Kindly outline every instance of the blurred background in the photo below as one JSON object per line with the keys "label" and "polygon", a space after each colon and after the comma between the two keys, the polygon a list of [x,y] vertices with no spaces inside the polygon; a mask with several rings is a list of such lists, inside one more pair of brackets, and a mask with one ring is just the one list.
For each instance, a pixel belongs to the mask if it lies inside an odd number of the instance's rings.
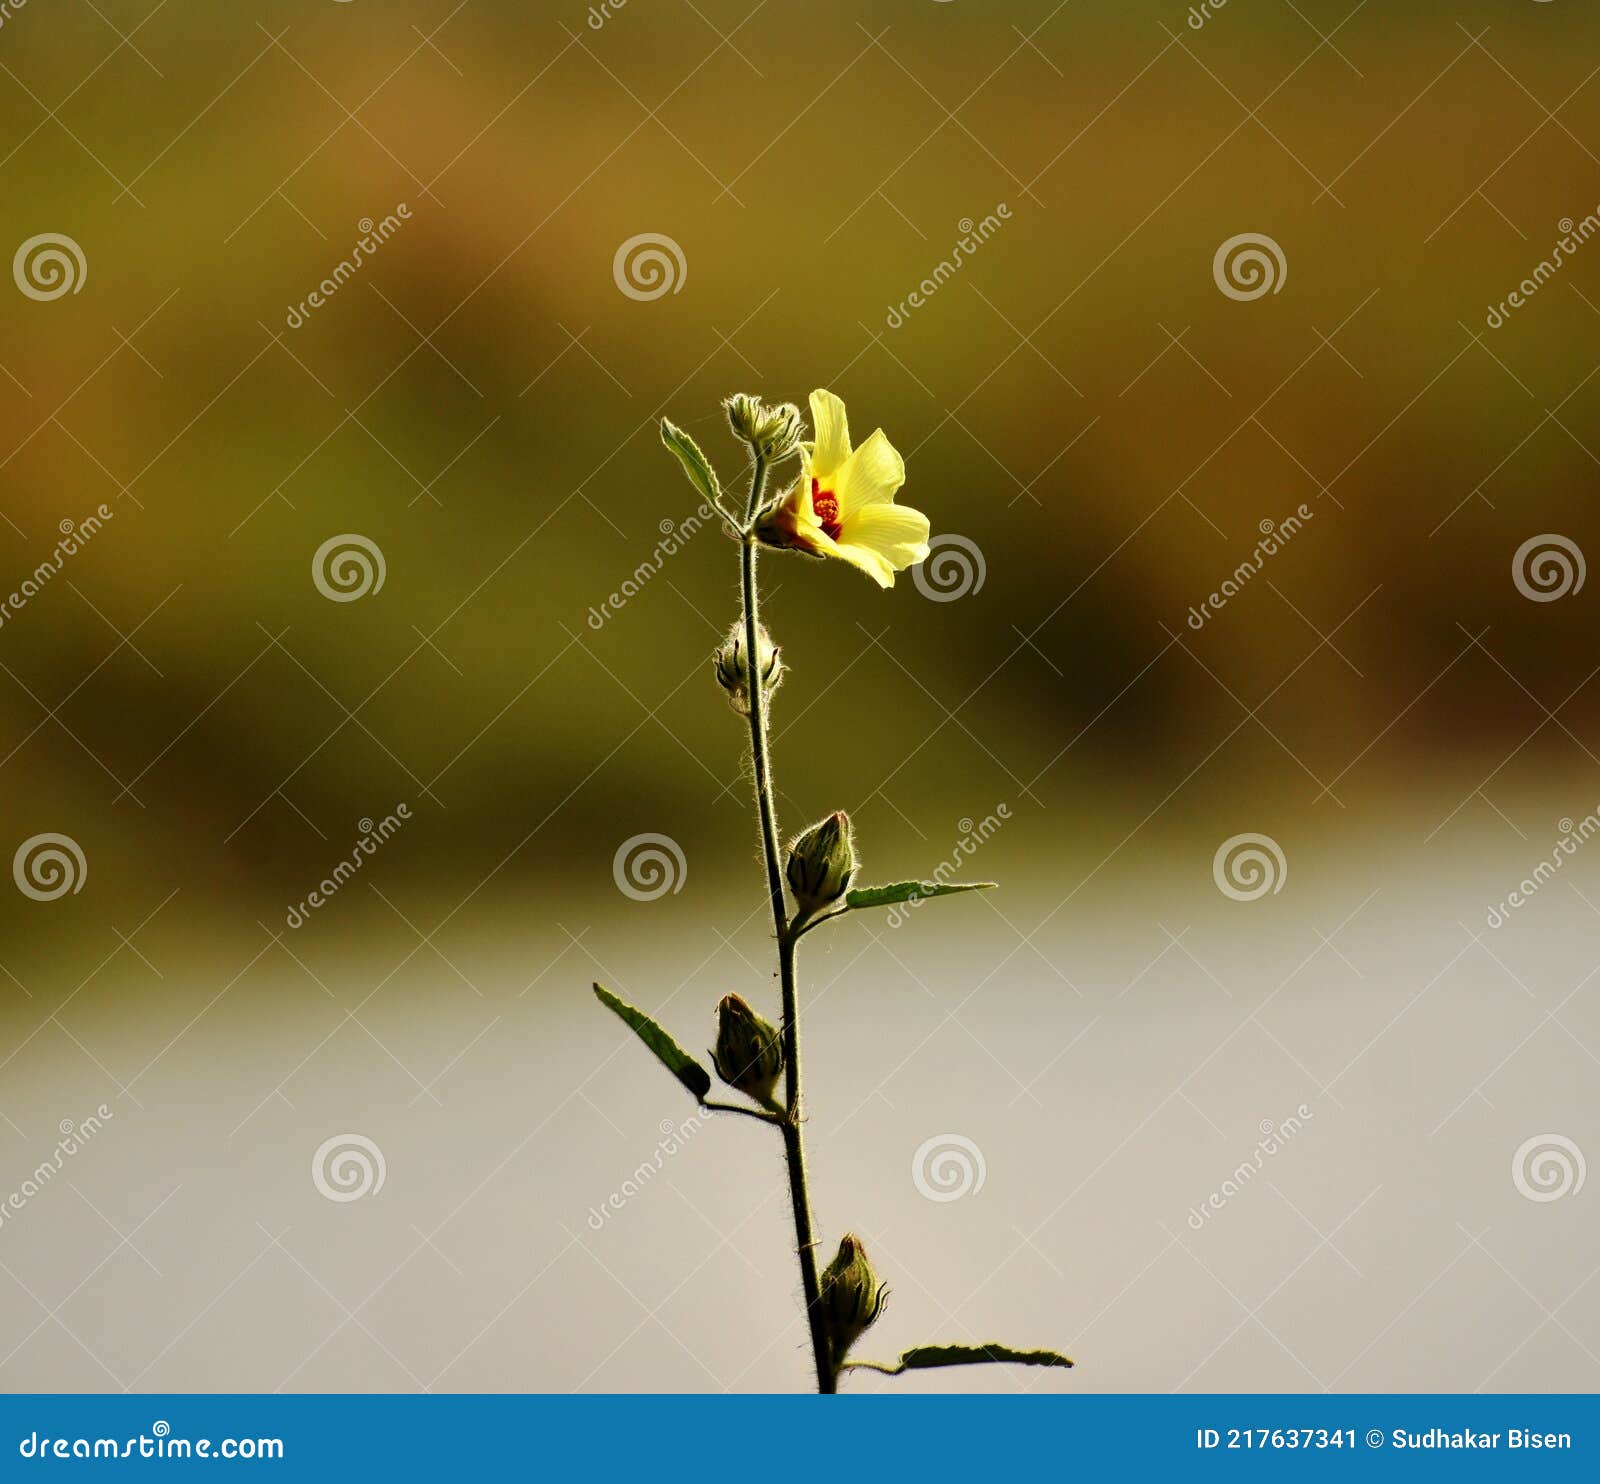
{"label": "blurred background", "polygon": [[[724,992],[776,1009],[741,734],[708,664],[737,607],[736,556],[655,437],[662,414],[687,427],[736,486],[743,472],[717,403],[736,389],[794,401],[825,385],[907,455],[905,492],[942,540],[924,572],[883,594],[843,564],[767,561],[768,619],[791,667],[773,716],[784,827],[848,808],[871,880],[955,873],[1002,886],[809,937],[804,961],[810,1156],[823,1246],[860,1231],[894,1294],[863,1355],[941,1339],[1064,1347],[1075,1372],[975,1369],[849,1383],[863,1390],[1591,1390],[1600,1380],[1595,1073],[1600,1047],[1596,585],[1600,386],[1600,15],[1573,0],[980,3],[976,0],[611,0],[606,4],[16,0],[0,9],[0,196],[13,281],[0,280],[0,784],[11,878],[0,898],[0,1383],[12,1390],[791,1390],[810,1374],[777,1140],[744,1119],[706,1120],[589,993],[598,978],[702,1048]],[[320,906],[307,901],[342,861],[359,865]]]}

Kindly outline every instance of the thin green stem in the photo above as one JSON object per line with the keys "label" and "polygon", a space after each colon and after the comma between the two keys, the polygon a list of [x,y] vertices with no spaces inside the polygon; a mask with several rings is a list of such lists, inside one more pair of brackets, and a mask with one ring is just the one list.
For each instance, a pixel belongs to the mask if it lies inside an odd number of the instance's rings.
{"label": "thin green stem", "polygon": [[791,928],[791,936],[797,941],[807,933],[826,922],[845,915],[850,909],[847,904],[813,915],[809,915],[797,918]]}
{"label": "thin green stem", "polygon": [[753,459],[751,487],[747,501],[745,523],[747,527],[752,523],[761,503],[765,488],[767,469],[767,461],[763,455],[757,454]]}
{"label": "thin green stem", "polygon": [[[747,533],[742,548],[741,572],[745,645],[749,675],[749,716],[753,772],[766,876],[779,958],[785,1074],[786,1108],[782,1129],[801,1277],[819,1393],[832,1394],[838,1387],[821,1306],[814,1236],[804,1159],[799,1034],[795,968],[795,942],[789,930],[780,856],[763,685],[760,663],[756,540]],[[752,524],[764,491],[767,468],[764,458],[755,457],[746,521]]]}
{"label": "thin green stem", "polygon": [[768,1123],[779,1124],[784,1121],[781,1112],[763,1110],[720,1101],[702,1100],[700,1106],[710,1111],[740,1114]]}
{"label": "thin green stem", "polygon": [[819,1393],[831,1394],[837,1391],[837,1376],[822,1308],[804,1154],[794,942],[780,933],[780,972],[782,985],[787,1114],[782,1127],[804,1295]]}

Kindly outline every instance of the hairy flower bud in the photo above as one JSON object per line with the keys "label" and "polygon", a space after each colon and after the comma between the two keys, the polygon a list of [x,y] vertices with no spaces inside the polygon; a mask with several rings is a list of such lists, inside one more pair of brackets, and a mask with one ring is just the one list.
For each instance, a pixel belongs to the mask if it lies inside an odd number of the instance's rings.
{"label": "hairy flower bud", "polygon": [[787,879],[801,912],[814,912],[837,900],[847,890],[857,865],[850,823],[845,812],[837,811],[803,832],[790,846],[787,864]]}
{"label": "hairy flower bud", "polygon": [[[735,625],[714,656],[714,671],[718,682],[728,693],[730,704],[739,715],[748,715],[750,707],[749,682],[750,678],[743,623]],[[773,645],[764,627],[758,624],[757,643],[763,689],[769,696],[781,682],[784,671],[780,650]]]}
{"label": "hairy flower bud", "polygon": [[818,1302],[828,1330],[834,1364],[838,1365],[858,1337],[882,1312],[888,1293],[888,1286],[880,1284],[859,1238],[848,1232],[841,1240],[837,1255],[820,1276]]}
{"label": "hairy flower bud", "polygon": [[769,460],[781,459],[794,452],[804,431],[800,411],[791,403],[769,405],[747,394],[736,394],[725,401],[724,405],[734,434],[750,443],[755,451]]}
{"label": "hairy flower bud", "polygon": [[781,1037],[777,1029],[759,1015],[740,996],[729,994],[718,1005],[719,1031],[712,1057],[717,1071],[724,1082],[762,1103],[770,1101],[784,1066],[784,1056]]}

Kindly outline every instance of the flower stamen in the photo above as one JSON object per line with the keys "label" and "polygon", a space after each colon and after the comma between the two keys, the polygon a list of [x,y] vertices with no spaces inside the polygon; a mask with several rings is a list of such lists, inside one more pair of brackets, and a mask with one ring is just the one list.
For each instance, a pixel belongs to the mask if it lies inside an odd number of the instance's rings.
{"label": "flower stamen", "polygon": [[831,491],[822,491],[819,486],[821,482],[814,476],[811,482],[812,505],[814,513],[825,534],[831,539],[837,541],[840,536],[842,528],[839,520],[839,509],[837,495]]}

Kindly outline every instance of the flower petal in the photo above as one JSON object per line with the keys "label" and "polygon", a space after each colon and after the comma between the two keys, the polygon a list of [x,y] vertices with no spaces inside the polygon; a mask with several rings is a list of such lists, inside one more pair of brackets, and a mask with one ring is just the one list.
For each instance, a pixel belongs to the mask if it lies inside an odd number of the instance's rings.
{"label": "flower petal", "polygon": [[[882,588],[891,588],[894,584],[894,568],[886,558],[872,547],[845,542],[831,542],[831,549],[826,554],[839,558],[856,567],[870,577]],[[824,534],[822,540],[829,540]]]}
{"label": "flower petal", "polygon": [[781,497],[766,509],[757,519],[755,533],[760,543],[779,549],[796,549],[818,556],[830,554],[834,543],[825,533],[815,515],[810,492],[810,480],[803,470],[801,478]]}
{"label": "flower petal", "polygon": [[826,390],[816,389],[809,395],[815,441],[810,461],[810,472],[816,478],[826,480],[850,457],[851,449],[845,405],[841,399]]}
{"label": "flower petal", "polygon": [[835,475],[834,483],[840,506],[841,516],[870,505],[891,502],[905,481],[905,466],[902,457],[892,446],[880,428],[874,431],[862,446],[849,455]]}
{"label": "flower petal", "polygon": [[901,570],[925,559],[928,554],[929,518],[920,511],[881,501],[858,509],[851,514],[841,530],[841,543],[872,549],[895,570]]}

